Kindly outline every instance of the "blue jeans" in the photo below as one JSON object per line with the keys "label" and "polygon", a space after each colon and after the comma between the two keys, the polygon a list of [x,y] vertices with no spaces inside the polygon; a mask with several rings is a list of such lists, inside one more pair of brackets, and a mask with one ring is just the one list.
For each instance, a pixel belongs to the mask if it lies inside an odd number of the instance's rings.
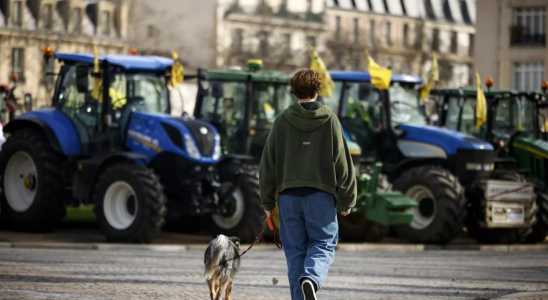
{"label": "blue jeans", "polygon": [[334,259],[335,249],[338,239],[338,226],[336,206],[336,201],[334,195],[322,191],[305,197],[285,195],[279,195],[278,199],[280,234],[287,262],[290,287],[292,300],[300,300],[304,299],[300,284],[301,279],[308,278],[315,282],[318,289],[322,287],[328,273],[328,269]]}

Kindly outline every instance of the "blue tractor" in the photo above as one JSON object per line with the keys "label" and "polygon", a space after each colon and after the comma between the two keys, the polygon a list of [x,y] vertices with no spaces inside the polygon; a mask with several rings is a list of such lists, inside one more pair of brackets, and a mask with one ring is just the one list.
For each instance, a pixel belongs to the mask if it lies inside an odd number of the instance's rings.
{"label": "blue tractor", "polygon": [[[516,218],[521,218],[521,227],[531,226],[535,219],[534,197],[532,187],[526,183],[518,182],[507,182],[500,178],[491,178],[495,155],[491,145],[468,134],[427,125],[424,103],[419,100],[419,86],[422,80],[416,76],[393,74],[391,86],[388,91],[379,91],[373,87],[369,73],[340,71],[330,73],[335,83],[335,90],[331,98],[326,98],[322,100],[336,112],[345,130],[347,138],[357,143],[362,149],[361,166],[364,173],[377,161],[382,162],[387,186],[402,192],[419,203],[412,222],[409,226],[398,226],[393,228],[397,236],[414,242],[443,244],[451,241],[462,231],[465,218],[470,209],[484,209],[480,212],[474,213],[477,217],[476,222],[482,226],[492,228],[497,227],[495,211],[509,209],[502,201],[491,197],[490,193],[504,193],[517,188],[522,193],[517,196],[524,205],[521,214],[517,213]],[[503,237],[496,242],[517,242],[520,238],[513,238],[515,231],[503,231]],[[497,225],[505,229],[513,229],[517,223],[508,222]],[[476,201],[484,205],[469,205]]]}
{"label": "blue tractor", "polygon": [[260,200],[257,173],[242,166],[242,159],[232,156],[221,157],[220,137],[215,128],[209,124],[186,116],[171,116],[167,85],[173,60],[155,56],[110,55],[73,54],[54,54],[62,64],[52,102],[52,108],[29,111],[9,123],[4,129],[8,137],[0,153],[1,195],[1,212],[7,225],[16,230],[39,232],[51,231],[57,228],[65,215],[65,207],[93,204],[99,227],[110,242],[150,243],[166,221],[181,227],[197,227],[210,224],[212,232],[238,236],[248,243],[257,235],[264,221]]}

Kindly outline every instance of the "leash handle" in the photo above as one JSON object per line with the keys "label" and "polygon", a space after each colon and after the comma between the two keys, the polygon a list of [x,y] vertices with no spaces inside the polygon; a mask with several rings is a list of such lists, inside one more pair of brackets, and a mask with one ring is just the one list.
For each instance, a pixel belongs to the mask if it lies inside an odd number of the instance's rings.
{"label": "leash handle", "polygon": [[274,242],[278,249],[282,249],[283,247],[279,233],[279,231],[274,222],[273,217],[267,217],[267,222],[270,229],[270,230],[274,232]]}

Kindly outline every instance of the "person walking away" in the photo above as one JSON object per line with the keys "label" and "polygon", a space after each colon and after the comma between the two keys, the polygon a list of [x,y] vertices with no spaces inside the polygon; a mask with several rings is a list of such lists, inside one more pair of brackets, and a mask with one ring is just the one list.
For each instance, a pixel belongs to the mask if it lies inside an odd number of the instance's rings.
{"label": "person walking away", "polygon": [[281,114],[276,118],[267,140],[260,163],[260,189],[262,203],[268,217],[272,216],[276,203],[276,195],[278,191],[278,200],[280,232],[288,267],[288,275],[292,300],[315,300],[317,291],[321,288],[327,276],[329,267],[334,260],[335,248],[338,241],[337,201],[343,209],[342,216],[348,215],[355,204],[357,191],[356,182],[352,161],[344,136],[341,124],[330,108],[316,101],[321,85],[321,77],[318,72],[307,69],[301,69],[290,79],[290,93],[298,97],[298,102],[293,103]]}

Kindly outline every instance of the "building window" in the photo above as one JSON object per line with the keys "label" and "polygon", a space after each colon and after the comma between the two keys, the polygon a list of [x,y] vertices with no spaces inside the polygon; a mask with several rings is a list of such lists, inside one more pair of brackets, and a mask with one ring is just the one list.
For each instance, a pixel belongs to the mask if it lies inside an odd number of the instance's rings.
{"label": "building window", "polygon": [[393,59],[391,58],[387,58],[386,61],[386,67],[390,69],[393,69]]}
{"label": "building window", "polygon": [[14,48],[12,52],[12,75],[17,75],[20,81],[24,81],[24,49],[22,48]]}
{"label": "building window", "polygon": [[404,15],[407,15],[406,6],[405,7],[405,2],[404,0],[400,0],[401,5],[402,9]]}
{"label": "building window", "polygon": [[312,0],[307,0],[306,4],[307,6],[306,11],[309,13],[313,12],[312,11]]}
{"label": "building window", "polygon": [[307,36],[306,38],[308,45],[310,45],[314,47],[316,47],[316,37],[314,36]]}
{"label": "building window", "polygon": [[82,14],[82,9],[78,8],[75,8],[73,11],[72,21],[73,23],[73,28],[72,32],[76,34],[80,34],[81,32]]}
{"label": "building window", "polygon": [[513,70],[513,84],[512,88],[516,90],[523,91],[536,91],[540,90],[541,84],[544,78],[544,62],[534,62],[532,63],[514,63]]}
{"label": "building window", "polygon": [[407,74],[412,74],[412,69],[411,62],[410,60],[406,60],[404,63],[404,67],[403,68],[402,73]]}
{"label": "building window", "polygon": [[468,48],[469,56],[473,57],[472,56],[474,55],[475,39],[475,35],[473,34],[469,34],[469,50]]}
{"label": "building window", "polygon": [[43,6],[42,16],[43,20],[43,28],[47,30],[52,30],[53,28],[53,13],[52,6],[51,4],[47,4]]}
{"label": "building window", "polygon": [[372,20],[371,19],[369,26],[369,45],[371,46],[375,45],[375,22]]}
{"label": "building window", "polygon": [[335,36],[336,40],[340,40],[341,34],[341,18],[340,16],[336,16],[335,25]]}
{"label": "building window", "polygon": [[355,57],[354,63],[353,70],[363,70],[362,65],[363,59],[361,54],[356,56]]}
{"label": "building window", "polygon": [[353,41],[354,43],[358,43],[359,41],[359,22],[358,18],[354,18],[353,23]]}
{"label": "building window", "polygon": [[432,33],[432,51],[439,51],[440,41],[440,34],[439,30],[435,29]]}
{"label": "building window", "polygon": [[260,40],[259,47],[260,48],[259,50],[262,57],[266,57],[268,56],[269,46],[268,39],[269,35],[268,32],[264,31],[261,31],[259,34],[259,42]]}
{"label": "building window", "polygon": [[285,34],[284,35],[283,41],[284,43],[284,54],[286,55],[290,55],[291,53],[291,34],[289,33]]}
{"label": "building window", "polygon": [[535,44],[544,45],[546,40],[546,11],[545,7],[529,7],[525,8],[516,8],[514,11],[514,24],[511,28],[511,44]]}
{"label": "building window", "polygon": [[237,28],[233,30],[233,50],[236,52],[241,52],[243,48],[243,29],[239,28]]}
{"label": "building window", "polygon": [[427,17],[432,20],[435,20],[436,18],[431,1],[432,0],[424,0],[424,4],[426,11]]}
{"label": "building window", "polygon": [[385,38],[385,42],[387,46],[391,45],[391,23],[389,22],[388,21],[385,25],[385,30],[384,34]]}
{"label": "building window", "polygon": [[443,9],[444,15],[447,21],[453,22],[453,19],[450,6],[449,4],[449,0],[443,0]]}
{"label": "building window", "polygon": [[20,1],[16,1],[14,2],[13,3],[13,8],[12,23],[14,27],[21,27],[22,25],[22,2]]}
{"label": "building window", "polygon": [[472,21],[470,15],[466,1],[467,0],[460,0],[460,8],[462,13],[463,19],[466,24],[472,25]]}
{"label": "building window", "polygon": [[147,28],[147,36],[150,37],[154,37],[155,29],[153,25],[148,25]]}
{"label": "building window", "polygon": [[409,47],[409,26],[408,24],[404,24],[403,31],[403,46],[405,47]]}
{"label": "building window", "polygon": [[102,27],[102,35],[106,36],[110,35],[110,12],[104,11],[103,10],[101,19],[102,23],[101,25]]}
{"label": "building window", "polygon": [[54,82],[54,78],[53,74],[54,70],[54,59],[50,58],[49,59],[45,58],[43,60],[43,77],[42,81],[45,83],[52,83]]}
{"label": "building window", "polygon": [[457,32],[451,32],[451,40],[450,49],[451,53],[452,53],[456,54],[458,50],[458,37]]}

